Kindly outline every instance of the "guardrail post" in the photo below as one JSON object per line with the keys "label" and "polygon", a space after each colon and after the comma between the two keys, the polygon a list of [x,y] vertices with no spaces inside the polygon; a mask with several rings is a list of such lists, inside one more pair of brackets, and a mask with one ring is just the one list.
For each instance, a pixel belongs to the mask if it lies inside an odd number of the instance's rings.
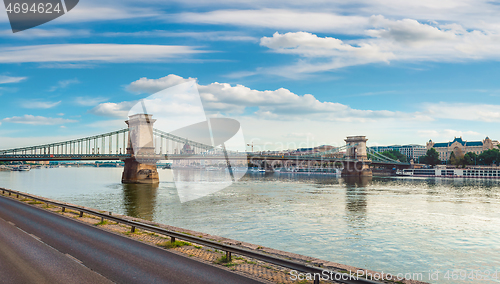
{"label": "guardrail post", "polygon": [[11,196],[11,192],[9,190],[9,196]]}
{"label": "guardrail post", "polygon": [[131,233],[134,233],[136,228],[135,226],[131,226]]}
{"label": "guardrail post", "polygon": [[80,211],[80,213],[79,217],[83,217],[83,211]]}
{"label": "guardrail post", "polygon": [[101,223],[104,223],[104,219],[105,218],[101,217]]}
{"label": "guardrail post", "polygon": [[226,252],[226,260],[227,262],[231,262],[232,260],[232,256],[231,252],[227,251]]}
{"label": "guardrail post", "polygon": [[174,243],[176,241],[175,237],[171,237],[171,243]]}
{"label": "guardrail post", "polygon": [[317,275],[314,275],[314,282],[312,283],[317,284],[321,283],[319,282],[320,280],[319,279],[319,275],[317,278]]}
{"label": "guardrail post", "polygon": [[65,207],[62,207],[61,211],[64,212],[65,212]]}
{"label": "guardrail post", "polygon": [[16,194],[16,198],[19,198],[19,194]]}

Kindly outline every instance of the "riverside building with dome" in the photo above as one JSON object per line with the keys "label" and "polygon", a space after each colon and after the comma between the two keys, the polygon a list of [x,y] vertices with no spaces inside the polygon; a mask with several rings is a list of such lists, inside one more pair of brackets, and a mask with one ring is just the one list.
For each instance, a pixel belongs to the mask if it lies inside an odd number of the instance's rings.
{"label": "riverside building with dome", "polygon": [[437,143],[430,140],[426,145],[428,150],[434,148],[439,154],[439,158],[441,161],[445,161],[449,160],[452,152],[455,152],[455,154],[460,153],[464,154],[470,152],[474,153],[478,155],[487,150],[495,148],[500,144],[497,140],[492,140],[488,137],[481,141],[471,141],[463,140],[462,137],[455,137],[453,141],[449,142],[441,142]]}

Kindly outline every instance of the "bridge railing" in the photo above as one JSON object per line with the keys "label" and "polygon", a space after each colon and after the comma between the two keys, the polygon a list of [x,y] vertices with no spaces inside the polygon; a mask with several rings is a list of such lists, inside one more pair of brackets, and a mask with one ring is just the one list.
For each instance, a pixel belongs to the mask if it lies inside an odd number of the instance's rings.
{"label": "bridge railing", "polygon": [[[77,154],[81,155],[90,154],[127,154],[127,148],[130,148],[129,141],[129,128],[125,128],[120,130],[92,136],[46,144],[24,147],[5,149],[0,149],[0,156],[11,155],[34,155],[57,154]],[[214,149],[212,145],[207,145],[185,138],[161,131],[157,129],[153,129],[153,133],[152,141],[156,151],[167,153],[168,152],[172,153],[176,151],[180,154],[180,150],[186,143],[194,149],[200,152]],[[168,149],[167,142],[163,140],[171,141],[175,144],[172,149]],[[163,148],[164,143],[167,147]]]}
{"label": "bridge railing", "polygon": [[93,160],[123,160],[132,156],[128,154],[37,154],[30,155],[0,155],[0,161],[70,161]]}
{"label": "bridge railing", "polygon": [[165,132],[154,128],[153,131],[154,136],[157,137],[166,139],[179,143],[185,143],[197,148],[206,150],[210,150],[214,148],[214,146],[208,145],[194,141]]}
{"label": "bridge railing", "polygon": [[[265,262],[290,269],[306,273],[310,273],[316,276],[314,282],[319,284],[319,279],[325,269],[281,258],[232,245],[223,244],[218,242],[154,226],[139,222],[126,219],[112,215],[112,212],[105,213],[81,207],[54,201],[39,197],[29,194],[4,188],[0,188],[2,194],[9,193],[9,196],[14,195],[18,198],[22,196],[26,198],[63,208],[62,213],[67,209],[79,212],[79,216],[82,217],[84,213],[95,216],[100,217],[102,222],[104,219],[127,225],[131,227],[131,232],[135,232],[136,229],[141,229],[147,231],[156,233],[170,237],[172,242],[178,239],[220,250],[226,252],[226,256],[229,261],[231,260],[231,254],[235,254],[248,257]],[[381,284],[381,283],[361,278],[357,279],[353,279],[349,274],[338,272],[334,272],[335,282],[341,283],[352,284],[358,283],[363,284]]]}
{"label": "bridge railing", "polygon": [[[115,137],[116,149],[117,154],[120,142],[118,137],[121,133],[123,143],[121,144],[125,145],[127,140],[127,134],[130,129],[126,128],[120,130],[92,136],[53,143],[24,147],[0,150],[0,155],[13,154],[67,154],[85,153],[86,154],[98,153],[98,148],[101,148],[99,152],[104,153],[104,148],[108,146],[110,153],[114,145],[111,145],[111,141],[110,137]],[[125,146],[122,146],[122,152],[125,153]],[[108,139],[108,143],[105,143],[105,139]]]}

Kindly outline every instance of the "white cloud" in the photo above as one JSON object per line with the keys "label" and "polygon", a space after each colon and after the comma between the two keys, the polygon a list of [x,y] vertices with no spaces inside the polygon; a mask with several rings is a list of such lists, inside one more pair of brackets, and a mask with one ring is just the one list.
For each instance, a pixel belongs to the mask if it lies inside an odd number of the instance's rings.
{"label": "white cloud", "polygon": [[159,45],[123,44],[52,44],[50,45],[37,45],[27,46],[5,47],[0,48],[0,63],[46,62],[93,61],[120,62],[142,62],[161,61],[185,56],[193,54],[206,52],[189,46]]}
{"label": "white cloud", "polygon": [[242,78],[256,75],[259,73],[255,71],[237,71],[224,75],[224,77],[231,78]]}
{"label": "white cloud", "polygon": [[139,6],[124,6],[120,0],[113,3],[110,2],[94,1],[90,3],[81,2],[72,10],[66,15],[55,20],[55,23],[62,22],[84,22],[107,21],[111,21],[127,19],[148,18],[154,18],[160,16],[161,13],[156,9],[146,8]]}
{"label": "white cloud", "polygon": [[418,130],[417,132],[419,136],[424,137],[435,137],[439,135],[439,132],[435,130]]}
{"label": "white cloud", "polygon": [[91,35],[91,32],[88,30],[80,30],[74,29],[76,30],[60,29],[45,29],[34,28],[23,31],[22,33],[13,33],[11,29],[7,30],[0,30],[0,37],[8,37],[14,39],[25,39],[27,40],[43,38],[69,37],[86,37]]}
{"label": "white cloud", "polygon": [[[315,0],[311,1],[284,0],[268,1],[258,0],[254,1],[246,0],[230,1],[226,0],[214,2],[195,0],[178,1],[185,10],[201,12],[195,13],[173,13],[163,2],[155,0],[138,2],[125,0],[117,1],[88,1],[80,2],[78,6],[65,16],[52,21],[49,25],[55,25],[67,22],[100,21],[113,21],[127,19],[176,22],[201,24],[234,25],[248,27],[259,27],[273,30],[290,31],[327,32],[333,34],[349,34],[362,32],[367,26],[367,17],[380,14],[393,19],[402,19],[406,18],[424,21],[453,22],[458,23],[469,29],[498,26],[498,15],[500,8],[494,1],[484,0],[454,0],[434,1],[430,0],[414,1],[383,0],[375,1],[362,0],[342,1]],[[7,23],[7,13],[0,13],[0,19]],[[202,7],[195,9],[191,6]]]}
{"label": "white cloud", "polygon": [[82,106],[94,106],[100,103],[104,102],[109,99],[102,97],[91,97],[87,96],[85,97],[76,97],[75,99],[75,103]]}
{"label": "white cloud", "polygon": [[418,135],[421,137],[425,137],[425,138],[433,140],[435,142],[439,142],[440,139],[444,141],[444,140],[449,141],[454,137],[462,137],[465,139],[469,140],[476,139],[480,139],[484,138],[482,134],[475,131],[462,131],[450,129],[443,129],[441,130],[421,130],[417,131]]}
{"label": "white cloud", "polygon": [[14,77],[2,75],[0,75],[0,84],[13,83],[17,83],[22,81],[28,78],[26,77]]}
{"label": "white cloud", "polygon": [[111,120],[105,120],[93,122],[85,125],[86,127],[95,128],[102,128],[104,132],[105,131],[112,131],[114,130],[126,128],[127,126],[125,122],[125,119],[115,119]]}
{"label": "white cloud", "polygon": [[114,117],[118,117],[127,118],[129,110],[138,102],[125,102],[117,103],[105,102],[107,103],[102,103],[98,105],[89,111],[90,113],[101,116]]}
{"label": "white cloud", "polygon": [[67,80],[63,80],[58,82],[56,86],[52,86],[49,90],[49,92],[52,92],[57,90],[58,89],[63,89],[67,87],[72,84],[75,84],[80,83],[78,79],[71,79]]}
{"label": "white cloud", "polygon": [[484,104],[456,103],[450,103],[442,102],[440,103],[426,103],[422,106],[425,112],[429,115],[436,118],[450,119],[474,121],[489,122],[496,122],[500,121],[500,105]]}
{"label": "white cloud", "polygon": [[136,93],[148,93],[152,94],[167,88],[187,82],[195,79],[191,78],[185,79],[179,76],[172,74],[158,79],[149,79],[145,77],[141,78],[138,80],[133,82],[127,86],[127,90]]}
{"label": "white cloud", "polygon": [[480,136],[481,134],[475,131],[460,131],[449,129],[445,129],[443,132],[444,136],[449,137],[463,137]]}
{"label": "white cloud", "polygon": [[194,38],[199,40],[216,41],[252,41],[257,42],[258,38],[246,35],[240,32],[222,31],[216,31],[194,32],[176,32],[161,30],[155,30],[153,31],[128,32],[112,32],[100,34],[99,35],[111,37],[175,37],[179,37]]}
{"label": "white cloud", "polygon": [[96,65],[93,64],[83,63],[43,63],[38,66],[38,68],[58,69],[83,69],[92,68]]}
{"label": "white cloud", "polygon": [[[207,6],[212,12],[188,13],[172,16],[175,21],[192,21],[196,23],[219,24],[269,28],[273,30],[293,31],[326,32],[333,34],[348,34],[357,33],[367,27],[364,20],[354,21],[352,26],[339,28],[335,25],[329,23],[328,19],[341,15],[351,15],[368,18],[373,15],[382,15],[395,19],[416,19],[424,21],[455,22],[472,29],[498,26],[498,15],[500,8],[495,2],[486,0],[458,0],[434,1],[430,0],[414,1],[382,0],[375,1],[363,0],[352,0],[347,5],[345,1],[331,1],[327,0],[305,1],[288,0],[266,1],[261,0],[251,1],[247,0],[207,2],[196,0],[181,1],[185,5],[196,5]],[[300,17],[303,15],[313,15],[313,17]],[[297,14],[297,17],[287,16]],[[348,26],[350,21],[344,21]]]}
{"label": "white cloud", "polygon": [[305,138],[309,138],[314,139],[314,135],[313,134],[309,132],[305,133],[299,132],[300,133],[294,132],[290,133],[289,133],[283,136],[285,138],[291,138],[293,139],[298,138],[300,139]]}
{"label": "white cloud", "polygon": [[[369,43],[360,43],[356,45],[347,44],[341,40],[330,37],[319,37],[313,34],[305,32],[297,32],[295,33],[288,33],[284,34],[276,33],[271,37],[263,37],[260,44],[269,48],[273,51],[279,53],[292,54],[311,59],[309,62],[301,61],[295,66],[291,68],[287,67],[289,73],[307,73],[340,68],[348,66],[364,64],[376,62],[389,62],[389,60],[394,59],[395,55],[390,51],[381,50],[377,45]],[[322,60],[313,61],[318,58]],[[330,60],[323,60],[327,58]]]}
{"label": "white cloud", "polygon": [[[443,119],[488,122],[495,122],[500,121],[500,105],[486,104],[454,103],[426,103],[415,106],[418,111],[414,112],[407,112],[384,110],[355,109],[340,103],[324,101],[320,101],[310,94],[298,95],[285,88],[280,88],[276,90],[267,90],[263,91],[252,89],[242,85],[233,85],[215,82],[207,85],[196,84],[206,110],[212,113],[239,114],[248,114],[246,110],[252,109],[254,115],[275,120],[297,120],[304,119],[338,121],[358,121],[363,122],[384,119],[396,119],[412,121],[428,122]],[[141,78],[126,86],[129,91],[137,93],[155,93],[164,89],[195,79],[191,78],[186,79],[177,75],[172,74],[158,79]],[[99,106],[106,109],[118,107],[118,104],[111,103],[111,105],[103,104]],[[119,109],[124,113],[125,110],[122,105]]]}
{"label": "white cloud", "polygon": [[68,123],[72,123],[76,122],[78,121],[74,120],[59,118],[55,118],[39,116],[27,115],[25,115],[20,117],[16,116],[8,118],[5,118],[1,121],[6,122],[23,124],[36,125],[54,125]]}
{"label": "white cloud", "polygon": [[55,102],[41,101],[34,100],[32,101],[26,101],[21,104],[22,107],[32,109],[47,109],[52,108],[60,104],[62,102],[60,101]]}
{"label": "white cloud", "polygon": [[445,41],[454,40],[457,36],[457,34],[467,32],[460,25],[453,25],[443,26],[444,29],[426,24],[422,24],[415,20],[411,19],[406,19],[395,21],[389,20],[380,15],[378,16],[372,16],[370,21],[374,28],[379,28],[377,29],[372,29],[367,31],[367,34],[373,37],[379,38],[383,38],[408,45],[426,45],[426,44],[438,41]]}
{"label": "white cloud", "polygon": [[[383,110],[363,110],[353,109],[346,105],[333,102],[322,102],[317,100],[312,94],[298,95],[284,88],[262,91],[251,89],[242,85],[231,86],[230,84],[217,82],[206,85],[197,85],[198,90],[206,110],[215,113],[219,112],[224,113],[242,113],[248,108],[258,108],[253,114],[263,117],[267,117],[271,119],[283,119],[292,120],[308,118],[335,121],[365,121],[380,118],[403,117],[406,119],[428,119],[423,115],[416,113],[409,114],[398,112]],[[137,93],[154,93],[178,84],[193,80],[193,78],[185,79],[179,76],[173,74],[157,79],[152,79],[142,78],[131,83],[127,88],[130,91]],[[113,103],[106,103],[98,106],[107,110],[116,108],[118,106]],[[124,111],[121,107],[120,110]]]}
{"label": "white cloud", "polygon": [[437,25],[423,24],[415,20],[407,19],[393,21],[380,16],[371,16],[370,20],[371,28],[365,31],[365,37],[347,40],[342,40],[331,37],[319,37],[314,34],[306,32],[292,32],[281,34],[277,32],[271,37],[261,37],[261,45],[269,48],[273,52],[300,56],[301,59],[291,66],[274,67],[261,70],[261,72],[297,78],[298,74],[319,72],[337,69],[349,66],[373,63],[389,63],[393,61],[432,61],[447,62],[469,60],[500,60],[500,49],[497,48],[500,43],[500,34],[495,32],[476,30],[469,31],[457,24]]}
{"label": "white cloud", "polygon": [[338,30],[345,34],[350,33],[360,33],[368,23],[368,18],[360,16],[347,16],[333,13],[317,12],[312,12],[301,10],[277,9],[261,9],[259,10],[220,10],[198,13],[181,13],[172,15],[171,20],[177,22],[196,24],[204,24],[231,25],[257,27],[269,29],[303,30],[314,31],[322,31],[322,32]]}

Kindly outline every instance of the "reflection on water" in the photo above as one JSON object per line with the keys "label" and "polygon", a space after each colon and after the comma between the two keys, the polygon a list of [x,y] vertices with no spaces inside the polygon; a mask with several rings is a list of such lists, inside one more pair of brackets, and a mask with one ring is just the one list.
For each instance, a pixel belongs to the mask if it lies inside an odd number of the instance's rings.
{"label": "reflection on water", "polygon": [[173,168],[173,177],[179,198],[180,202],[186,202],[207,196],[225,188],[226,187],[231,185],[232,181],[230,173],[223,168],[217,168],[211,167],[211,170],[186,168]]}
{"label": "reflection on water", "polygon": [[366,186],[372,181],[372,177],[347,177],[343,179],[346,189],[346,197],[345,202],[347,218],[348,218],[350,226],[364,226],[364,221],[366,218],[367,205],[366,192]]}
{"label": "reflection on water", "polygon": [[[99,209],[143,218],[167,224],[217,235],[355,266],[392,273],[421,272],[425,275],[429,270],[468,269],[498,269],[500,262],[500,241],[500,180],[399,178],[348,179],[314,175],[273,174],[247,175],[238,182],[222,190],[192,201],[181,203],[173,181],[174,177],[170,170],[160,170],[160,183],[156,188],[149,185],[124,185],[120,183],[121,169],[111,168],[60,168],[34,170],[27,172],[0,172],[0,186],[14,189]],[[439,283],[446,283],[445,279],[440,278]]]}
{"label": "reflection on water", "polygon": [[371,177],[366,176],[364,177],[354,177],[350,176],[352,177],[346,177],[342,178],[343,181],[346,186],[352,188],[363,188],[370,184],[371,183],[373,178]]}
{"label": "reflection on water", "polygon": [[159,186],[158,184],[123,184],[123,204],[125,211],[125,215],[133,217],[136,217],[152,221],[154,215],[154,211],[156,204],[157,190]]}

